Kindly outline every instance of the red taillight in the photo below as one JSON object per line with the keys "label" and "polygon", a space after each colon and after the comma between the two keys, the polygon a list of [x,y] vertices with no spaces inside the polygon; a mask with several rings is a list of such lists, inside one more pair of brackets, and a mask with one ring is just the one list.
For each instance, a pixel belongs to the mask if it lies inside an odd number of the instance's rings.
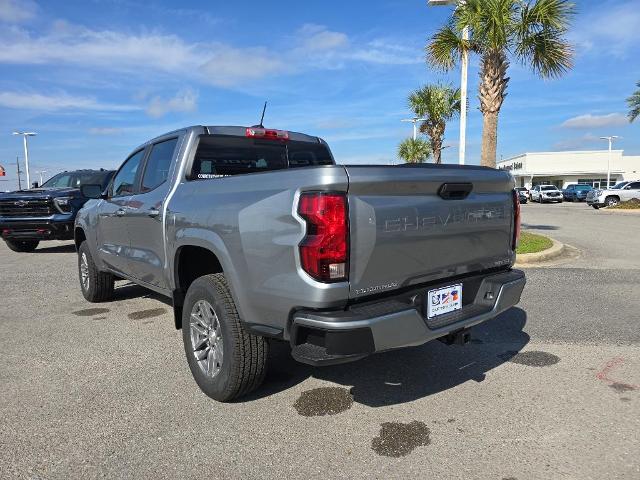
{"label": "red taillight", "polygon": [[289,139],[288,131],[269,129],[255,127],[251,127],[246,129],[246,137],[286,141]]}
{"label": "red taillight", "polygon": [[304,193],[300,196],[298,212],[306,222],[306,235],[300,244],[300,256],[302,268],[312,277],[323,282],[333,282],[346,280],[348,275],[348,220],[346,194],[316,193]]}
{"label": "red taillight", "polygon": [[514,226],[512,244],[512,249],[516,250],[518,242],[520,236],[521,224],[521,209],[519,195],[518,191],[514,189],[513,192],[514,221]]}

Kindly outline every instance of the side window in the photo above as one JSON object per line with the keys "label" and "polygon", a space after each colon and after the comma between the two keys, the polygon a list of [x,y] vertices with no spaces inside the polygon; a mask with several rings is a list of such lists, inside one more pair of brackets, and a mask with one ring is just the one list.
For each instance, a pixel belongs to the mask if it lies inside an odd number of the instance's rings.
{"label": "side window", "polygon": [[640,182],[633,182],[629,185],[629,189],[633,190],[637,190],[640,189]]}
{"label": "side window", "polygon": [[178,138],[174,138],[153,145],[151,152],[146,163],[145,169],[142,181],[142,192],[146,192],[154,189],[163,183],[167,180],[171,163],[177,143]]}
{"label": "side window", "polygon": [[142,159],[143,159],[145,150],[144,149],[137,152],[127,159],[114,178],[110,192],[110,196],[114,197],[130,195],[134,194],[136,175]]}

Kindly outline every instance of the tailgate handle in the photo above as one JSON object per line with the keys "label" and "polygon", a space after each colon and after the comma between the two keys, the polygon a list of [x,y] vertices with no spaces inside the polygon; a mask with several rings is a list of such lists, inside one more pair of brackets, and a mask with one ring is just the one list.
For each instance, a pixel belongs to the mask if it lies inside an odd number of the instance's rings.
{"label": "tailgate handle", "polygon": [[473,189],[473,183],[445,183],[440,186],[438,191],[438,195],[442,198],[446,200],[457,200],[466,198]]}

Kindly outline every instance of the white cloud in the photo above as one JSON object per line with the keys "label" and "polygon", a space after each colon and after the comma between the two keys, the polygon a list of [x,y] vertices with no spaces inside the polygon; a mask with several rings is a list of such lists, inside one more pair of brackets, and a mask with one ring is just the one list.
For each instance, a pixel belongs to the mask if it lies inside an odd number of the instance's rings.
{"label": "white cloud", "polygon": [[342,32],[330,31],[325,26],[312,24],[305,24],[299,29],[298,34],[301,39],[301,47],[309,51],[330,50],[346,47],[349,42],[348,36]]}
{"label": "white cloud", "polygon": [[635,53],[640,37],[640,9],[637,0],[622,1],[617,0],[605,2],[597,2],[590,13],[583,15],[572,30],[570,37],[582,51],[593,51],[620,56],[624,56],[630,52]]}
{"label": "white cloud", "polygon": [[341,68],[348,62],[361,62],[387,65],[418,63],[422,61],[420,51],[381,40],[369,42],[358,48],[351,46],[347,35],[318,25],[305,25],[295,35],[295,46],[289,49],[274,50],[261,46],[239,48],[225,43],[189,43],[178,36],[146,31],[133,34],[110,30],[99,31],[57,20],[49,32],[42,35],[36,35],[19,28],[0,30],[0,63],[69,66],[77,66],[146,77],[152,72],[222,87],[238,86],[268,77],[308,70]]}
{"label": "white cloud", "polygon": [[552,147],[556,150],[575,150],[584,149],[588,145],[592,144],[596,142],[601,142],[598,136],[596,136],[590,133],[577,137],[563,139],[555,143]]}
{"label": "white cloud", "polygon": [[561,127],[578,129],[585,128],[594,128],[616,126],[621,126],[628,123],[628,119],[624,114],[618,113],[609,113],[611,114],[599,115],[586,114],[574,117],[562,122]]}
{"label": "white cloud", "polygon": [[0,0],[0,21],[11,23],[20,23],[34,18],[38,10],[36,3],[30,0]]}
{"label": "white cloud", "polygon": [[137,106],[102,103],[98,102],[95,98],[72,96],[63,92],[58,94],[50,95],[33,92],[17,92],[5,91],[0,93],[0,105],[7,108],[44,111],[52,111],[69,109],[82,110],[117,111],[128,111],[139,110]]}
{"label": "white cloud", "polygon": [[164,100],[158,96],[153,97],[146,110],[146,113],[150,116],[156,118],[160,117],[170,112],[189,112],[194,111],[197,107],[197,101],[198,97],[197,93],[190,89],[186,89],[179,92],[172,98]]}

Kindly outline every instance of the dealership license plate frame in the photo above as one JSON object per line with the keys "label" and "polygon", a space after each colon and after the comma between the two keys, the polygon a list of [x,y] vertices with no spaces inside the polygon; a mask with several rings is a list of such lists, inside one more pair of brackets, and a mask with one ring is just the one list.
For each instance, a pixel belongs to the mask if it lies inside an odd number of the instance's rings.
{"label": "dealership license plate frame", "polygon": [[[462,303],[463,283],[450,285],[429,290],[427,293],[425,300],[425,307],[427,319],[432,319],[462,309]],[[438,296],[436,303],[434,305],[434,295]],[[457,288],[457,299],[454,293]],[[444,300],[447,304],[441,304]]]}

